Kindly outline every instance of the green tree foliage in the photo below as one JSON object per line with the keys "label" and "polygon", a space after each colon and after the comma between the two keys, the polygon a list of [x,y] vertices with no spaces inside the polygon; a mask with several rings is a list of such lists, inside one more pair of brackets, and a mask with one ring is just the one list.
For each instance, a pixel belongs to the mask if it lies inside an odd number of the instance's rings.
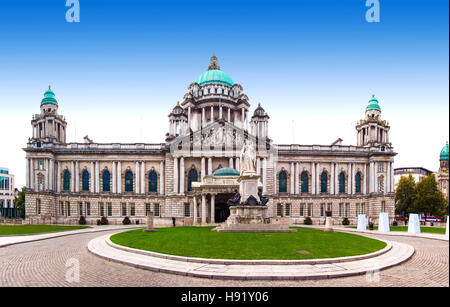
{"label": "green tree foliage", "polygon": [[399,215],[403,215],[405,216],[410,213],[413,213],[413,203],[415,198],[415,194],[416,184],[414,179],[412,175],[407,176],[409,177],[402,176],[397,186],[395,194],[395,214]]}
{"label": "green tree foliage", "polygon": [[445,214],[446,210],[447,201],[444,195],[438,188],[438,184],[434,174],[431,174],[426,177],[420,182],[416,184],[415,192],[416,196],[413,205],[413,209],[417,212],[423,213],[427,215],[432,215],[438,218],[443,218]]}
{"label": "green tree foliage", "polygon": [[17,197],[15,197],[14,201],[13,201],[17,211],[19,217],[24,218],[25,216],[25,193],[26,187],[22,187],[21,191],[19,191]]}

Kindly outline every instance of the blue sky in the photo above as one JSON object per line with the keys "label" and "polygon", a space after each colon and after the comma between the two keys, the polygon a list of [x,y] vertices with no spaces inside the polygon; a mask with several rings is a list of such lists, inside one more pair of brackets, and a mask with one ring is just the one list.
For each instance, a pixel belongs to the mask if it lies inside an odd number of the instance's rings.
{"label": "blue sky", "polygon": [[205,71],[212,53],[218,56],[221,67],[238,83],[242,84],[254,109],[260,101],[271,116],[269,134],[277,143],[330,144],[340,136],[346,144],[356,144],[355,124],[364,114],[364,108],[373,93],[379,98],[384,118],[391,123],[391,139],[398,154],[394,167],[421,166],[437,172],[439,151],[448,139],[449,90],[448,86],[449,46],[449,3],[442,0],[380,0],[380,23],[368,23],[365,19],[366,9],[365,0],[241,1],[196,1],[80,0],[80,23],[68,23],[65,19],[67,8],[64,0],[0,0],[0,97],[2,127],[10,127],[1,134],[0,165],[10,168],[17,178],[17,185],[24,184],[25,168],[23,147],[31,133],[30,121],[32,114],[39,112],[39,104],[46,87],[51,84],[60,105],[59,112],[67,117],[68,125],[68,141],[81,141],[86,134],[97,142],[162,142],[168,129],[167,116],[171,109],[183,96],[189,84]]}

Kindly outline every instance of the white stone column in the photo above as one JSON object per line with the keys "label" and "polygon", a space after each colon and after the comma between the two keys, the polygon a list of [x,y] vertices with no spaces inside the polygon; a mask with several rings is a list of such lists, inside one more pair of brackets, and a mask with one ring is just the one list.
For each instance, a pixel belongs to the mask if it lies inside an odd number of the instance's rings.
{"label": "white stone column", "polygon": [[94,193],[95,189],[95,176],[94,163],[92,160],[90,163],[90,170],[91,168],[90,177],[90,192],[93,193]]}
{"label": "white stone column", "polygon": [[95,162],[96,174],[96,193],[100,193],[100,168],[99,161],[97,161]]}
{"label": "white stone column", "polygon": [[180,172],[179,176],[180,178],[179,193],[184,194],[185,190],[184,187],[185,177],[185,170],[184,159],[182,156],[180,159]]}
{"label": "white stone column", "polygon": [[293,162],[291,162],[290,165],[290,187],[289,192],[290,194],[294,194],[295,192],[295,167]]}
{"label": "white stone column", "polygon": [[26,187],[29,188],[30,188],[30,159],[28,158],[26,158]]}
{"label": "white stone column", "polygon": [[213,171],[212,168],[213,168],[212,157],[209,157],[208,160],[208,175],[211,175]]}
{"label": "white stone column", "polygon": [[333,163],[331,163],[330,174],[330,194],[333,195],[335,194],[335,188],[334,190],[335,184],[335,169],[335,164]]}
{"label": "white stone column", "polygon": [[122,176],[121,165],[121,161],[118,161],[117,164],[117,193],[121,194],[122,192]]}
{"label": "white stone column", "polygon": [[135,193],[138,194],[140,193],[140,171],[139,162],[135,162],[135,179],[136,177],[135,184]]}
{"label": "white stone column", "polygon": [[61,192],[61,164],[58,160],[57,162],[57,191],[58,193]]}
{"label": "white stone column", "polygon": [[145,184],[146,178],[145,161],[141,161],[140,176],[141,174],[141,185],[140,192],[141,194],[145,194]]}
{"label": "white stone column", "polygon": [[320,194],[321,190],[320,189],[321,180],[320,163],[317,163],[316,166],[316,193],[319,194]]}
{"label": "white stone column", "polygon": [[351,165],[349,162],[347,165],[347,194],[351,194]]}
{"label": "white stone column", "polygon": [[178,180],[179,182],[178,175],[179,171],[178,166],[178,159],[176,156],[173,161],[174,161],[173,172],[173,193],[178,194]]}
{"label": "white stone column", "polygon": [[114,160],[112,163],[112,193],[115,194],[116,192],[117,185],[116,181],[117,183],[116,167],[116,163]]}
{"label": "white stone column", "polygon": [[229,158],[229,166],[230,168],[234,168],[233,158]]}
{"label": "white stone column", "polygon": [[203,183],[203,179],[206,174],[205,171],[205,159],[203,156],[201,159],[201,180]]}
{"label": "white stone column", "polygon": [[202,202],[201,206],[202,204],[201,211],[201,221],[204,226],[206,223],[206,195],[202,195]]}
{"label": "white stone column", "polygon": [[75,165],[74,167],[75,162],[73,161],[71,161],[71,175],[70,182],[71,180],[70,189],[71,192],[75,192],[75,181],[76,183],[75,178],[76,177],[75,170]]}
{"label": "white stone column", "polygon": [[369,193],[373,193],[374,191],[374,162],[370,162],[370,169],[369,173],[370,175],[369,179],[370,177],[369,184]]}
{"label": "white stone column", "polygon": [[235,162],[236,166],[235,170],[236,169],[239,173],[240,171],[240,158],[236,158]]}
{"label": "white stone column", "polygon": [[45,180],[44,181],[44,190],[49,190],[49,164],[48,159],[44,159],[44,168],[46,172]]}
{"label": "white stone column", "polygon": [[267,193],[267,158],[263,158],[263,193]]}
{"label": "white stone column", "polygon": [[195,195],[193,198],[193,224],[196,224],[198,222],[198,218],[197,217],[198,215],[197,208],[198,210],[197,205],[197,199]]}
{"label": "white stone column", "polygon": [[311,194],[316,194],[316,181],[315,168],[315,164],[313,161],[311,164]]}
{"label": "white stone column", "polygon": [[368,177],[367,164],[364,164],[363,183],[363,191],[362,191],[365,196],[367,193],[367,179]]}
{"label": "white stone column", "polygon": [[394,192],[395,191],[394,174],[393,164],[394,163],[390,162],[390,174],[391,188],[390,192]]}
{"label": "white stone column", "polygon": [[297,161],[295,164],[295,194],[299,195],[299,164]]}
{"label": "white stone column", "polygon": [[245,127],[245,110],[244,108],[240,109],[243,111],[241,113],[242,125],[243,130]]}
{"label": "white stone column", "polygon": [[210,110],[211,113],[210,120],[211,124],[214,120],[214,108],[212,104],[211,107],[211,112]]}
{"label": "white stone column", "polygon": [[261,163],[260,158],[257,157],[256,160],[256,171],[257,175],[261,175]]}
{"label": "white stone column", "polygon": [[188,129],[187,129],[188,131],[190,127],[191,129],[191,106],[189,106],[188,109]]}
{"label": "white stone column", "polygon": [[215,196],[213,193],[211,196],[211,216],[210,221],[213,225],[215,222]]}
{"label": "white stone column", "polygon": [[222,105],[220,105],[219,108],[219,119],[222,119]]}
{"label": "white stone column", "polygon": [[335,183],[334,181],[335,187],[335,194],[339,194],[339,172],[337,162],[335,165]]}
{"label": "white stone column", "polygon": [[202,114],[201,125],[202,129],[205,125],[206,120],[205,117],[205,109],[206,108],[202,107]]}
{"label": "white stone column", "polygon": [[79,180],[79,166],[78,161],[75,161],[75,176],[76,180],[75,185],[75,192],[79,192],[80,181]]}
{"label": "white stone column", "polygon": [[228,114],[227,113],[228,117],[227,119],[229,123],[230,121],[231,123],[231,110],[229,107],[227,112]]}
{"label": "white stone column", "polygon": [[160,164],[160,193],[161,195],[165,195],[165,174],[164,165],[164,161],[161,161]]}

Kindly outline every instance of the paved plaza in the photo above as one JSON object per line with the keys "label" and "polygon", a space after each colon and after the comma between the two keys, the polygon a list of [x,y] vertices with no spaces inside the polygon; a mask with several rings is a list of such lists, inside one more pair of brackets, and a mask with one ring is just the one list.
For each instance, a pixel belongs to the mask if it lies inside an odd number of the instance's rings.
{"label": "paved plaza", "polygon": [[[426,238],[389,235],[377,234],[364,234],[370,237],[408,244],[414,247],[415,253],[409,260],[402,264],[382,271],[376,276],[369,278],[365,275],[319,280],[277,281],[216,280],[148,271],[105,260],[90,253],[87,248],[88,242],[95,238],[116,232],[107,231],[100,233],[88,232],[61,237],[57,237],[44,240],[18,244],[0,248],[0,287],[9,286],[184,286],[188,287],[197,286],[291,286],[342,286],[346,287],[359,286],[449,286],[449,245],[448,241],[435,240]],[[80,282],[70,282],[66,280],[66,273],[71,268],[65,265],[75,258],[80,263]]]}

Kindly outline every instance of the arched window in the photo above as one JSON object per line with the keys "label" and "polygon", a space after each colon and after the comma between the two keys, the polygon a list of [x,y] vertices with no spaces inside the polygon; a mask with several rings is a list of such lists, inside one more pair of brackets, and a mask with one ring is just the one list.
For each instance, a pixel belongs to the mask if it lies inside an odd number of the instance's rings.
{"label": "arched window", "polygon": [[361,193],[361,174],[359,171],[355,176],[355,192],[357,193]]}
{"label": "arched window", "polygon": [[106,169],[103,173],[102,177],[103,185],[103,191],[105,192],[109,192],[110,190],[110,172],[107,170]]}
{"label": "arched window", "polygon": [[131,171],[127,171],[125,174],[125,192],[133,192],[133,173]]}
{"label": "arched window", "polygon": [[304,193],[308,193],[309,191],[308,175],[306,171],[305,171],[301,173],[301,192]]}
{"label": "arched window", "polygon": [[339,193],[345,193],[345,176],[344,172],[341,172],[339,175]]}
{"label": "arched window", "polygon": [[83,170],[82,175],[82,190],[85,191],[89,191],[89,172],[87,170]]}
{"label": "arched window", "polygon": [[279,173],[279,193],[286,193],[287,191],[287,173],[284,171],[283,171]]}
{"label": "arched window", "polygon": [[188,191],[192,191],[192,182],[197,182],[198,180],[198,174],[196,170],[195,169],[191,169],[188,174]]}
{"label": "arched window", "polygon": [[69,171],[67,170],[65,170],[63,176],[63,190],[65,191],[69,191],[70,189],[70,181],[71,175]]}
{"label": "arched window", "polygon": [[149,192],[157,192],[157,173],[155,171],[151,171],[149,174]]}
{"label": "arched window", "polygon": [[328,177],[325,171],[323,173],[322,171],[321,178],[321,193],[326,193],[327,191],[327,185]]}

